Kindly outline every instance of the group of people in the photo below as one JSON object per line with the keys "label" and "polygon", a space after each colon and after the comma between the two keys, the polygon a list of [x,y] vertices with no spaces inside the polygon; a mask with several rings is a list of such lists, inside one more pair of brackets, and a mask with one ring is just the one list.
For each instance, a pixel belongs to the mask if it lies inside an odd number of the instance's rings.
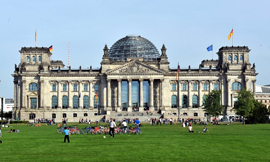
{"label": "group of people", "polygon": [[[192,125],[192,123],[189,123],[189,128],[188,126],[189,133],[194,133]],[[206,127],[205,125],[204,128],[202,131],[196,133],[202,133],[209,132],[209,131]]]}

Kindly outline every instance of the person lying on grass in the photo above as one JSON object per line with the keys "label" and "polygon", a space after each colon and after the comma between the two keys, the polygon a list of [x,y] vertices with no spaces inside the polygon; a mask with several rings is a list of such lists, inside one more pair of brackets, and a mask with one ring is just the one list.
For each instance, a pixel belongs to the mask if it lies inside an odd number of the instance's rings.
{"label": "person lying on grass", "polygon": [[204,131],[199,132],[202,133],[209,132],[209,131],[206,127],[206,125],[203,130]]}

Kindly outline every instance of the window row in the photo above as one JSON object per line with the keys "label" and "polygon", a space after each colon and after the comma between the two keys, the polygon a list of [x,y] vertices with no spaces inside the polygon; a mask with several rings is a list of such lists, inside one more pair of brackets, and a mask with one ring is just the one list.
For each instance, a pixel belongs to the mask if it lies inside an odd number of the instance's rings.
{"label": "window row", "polygon": [[[193,95],[192,98],[192,108],[198,108],[199,106],[199,102],[198,98],[199,99],[197,95]],[[177,96],[175,95],[174,94],[171,98],[171,108],[177,108]],[[187,108],[188,106],[188,97],[187,95],[183,95],[182,98],[182,108]],[[203,98],[203,102],[204,100],[204,99],[208,96],[204,95]]]}
{"label": "window row", "polygon": [[[197,91],[198,89],[198,84],[194,83],[196,84],[192,84],[192,89],[193,91]],[[184,84],[186,83],[182,84],[182,91],[187,91],[188,87],[187,89],[188,84]],[[207,91],[208,89],[209,91],[209,84],[203,84],[203,90]],[[172,91],[176,91],[176,84],[172,84]],[[213,86],[214,86],[214,90],[218,90],[218,84],[214,83]]]}
{"label": "window row", "polygon": [[[232,61],[232,57],[234,57],[233,61],[234,59],[234,61],[238,61],[238,55],[233,55],[235,56],[229,55],[228,56],[228,61]],[[243,55],[240,55],[239,60],[242,61],[243,61],[244,57],[243,59]]]}
{"label": "window row", "polygon": [[[79,97],[76,95],[74,95],[72,100],[73,102],[72,101],[73,105],[74,110],[75,109],[79,108]],[[68,96],[63,96],[62,99],[62,108],[67,108],[69,107],[69,103]],[[83,102],[82,104],[83,108],[89,108],[89,96],[84,96],[83,98]],[[52,108],[55,109],[59,106],[58,104],[58,100],[57,96],[52,96]],[[99,96],[95,95],[93,99],[94,104],[94,108],[98,108],[99,106]]]}
{"label": "window row", "polygon": [[[37,60],[36,61],[36,56],[32,56],[32,62],[36,62]],[[30,62],[31,61],[31,57],[29,56],[27,56],[27,62]],[[42,56],[38,56],[38,61],[41,62],[42,62]]]}
{"label": "window row", "polygon": [[[29,119],[32,120],[36,118],[36,114],[35,113],[31,113],[30,115],[29,113]],[[57,117],[55,113],[52,114],[52,119],[55,119]],[[62,116],[62,118],[67,118],[67,114],[65,113],[63,113]],[[73,113],[73,117],[78,117],[77,113]],[[84,117],[87,117],[89,115],[86,113],[84,113]]]}
{"label": "window row", "polygon": [[[193,116],[198,116],[198,113],[193,113]],[[204,117],[207,117],[208,115],[208,113],[204,113]],[[188,114],[187,113],[183,113],[183,116],[188,116]]]}
{"label": "window row", "polygon": [[[83,91],[88,91],[89,90],[88,85],[89,84],[83,84]],[[78,91],[78,84],[73,84],[73,91]],[[63,84],[63,89],[61,90],[66,91],[68,90],[68,85],[67,84]],[[57,91],[57,86],[58,85],[54,84],[52,86],[52,91]],[[98,91],[98,84],[95,84],[94,86],[94,90],[97,91]]]}

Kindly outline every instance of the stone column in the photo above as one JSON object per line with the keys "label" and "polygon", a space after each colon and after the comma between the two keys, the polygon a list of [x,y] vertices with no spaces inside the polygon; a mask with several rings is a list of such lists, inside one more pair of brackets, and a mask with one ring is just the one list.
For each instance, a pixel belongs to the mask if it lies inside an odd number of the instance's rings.
{"label": "stone column", "polygon": [[78,90],[78,95],[80,95],[79,102],[79,108],[83,109],[83,93],[82,95],[83,89],[84,87],[82,86],[84,86],[82,82],[80,80],[78,84],[79,85]]}
{"label": "stone column", "polygon": [[198,83],[198,101],[199,99],[198,104],[199,109],[201,107],[203,102],[201,101],[203,101],[203,97],[201,92],[203,87],[201,82],[199,80]]}
{"label": "stone column", "polygon": [[58,81],[58,92],[57,90],[58,96],[57,95],[58,101],[58,108],[62,108],[62,92],[61,94],[62,90],[62,85],[61,81]]}
{"label": "stone column", "polygon": [[153,111],[154,111],[153,98],[154,98],[153,94],[153,90],[154,86],[153,87],[154,81],[154,79],[150,79],[150,110]]}
{"label": "stone column", "polygon": [[144,108],[143,103],[143,82],[144,80],[143,79],[139,79],[140,83],[140,101],[139,112],[143,112]]}
{"label": "stone column", "polygon": [[128,100],[128,112],[132,112],[132,79],[128,79],[129,88],[128,89],[129,93],[127,94],[129,95]]}
{"label": "stone column", "polygon": [[[16,110],[17,106],[17,82],[14,81],[14,107]],[[12,118],[13,118],[13,117],[12,116]]]}
{"label": "stone column", "polygon": [[107,83],[108,91],[107,89],[108,93],[107,91],[108,96],[108,100],[106,101],[108,101],[107,108],[107,113],[109,116],[108,112],[109,113],[108,111],[111,111],[111,79],[107,79]]}
{"label": "stone column", "polygon": [[[89,81],[89,109],[93,109],[93,105],[92,104],[94,99],[92,93],[93,95],[92,90],[92,83],[93,82]],[[89,118],[90,116],[90,111],[89,113]]]}
{"label": "stone column", "polygon": [[188,106],[186,107],[191,108],[192,106],[192,96],[191,92],[192,86],[191,81],[188,81]]}
{"label": "stone column", "polygon": [[[121,84],[122,80],[120,79],[118,79],[118,107],[120,111],[122,105],[121,104]],[[118,110],[118,109],[117,108],[117,110]]]}
{"label": "stone column", "polygon": [[165,79],[160,79],[160,98],[159,105],[159,109],[162,109],[163,105],[162,101],[163,95],[162,97],[163,91],[162,93],[163,89],[163,85],[162,87],[164,80]]}
{"label": "stone column", "polygon": [[[18,106],[17,104],[18,108],[21,108],[22,107],[21,104],[21,100],[22,96],[21,91],[21,81],[19,81],[18,84]],[[20,110],[21,109],[19,109],[19,110]]]}
{"label": "stone column", "polygon": [[254,80],[253,83],[253,93],[255,97],[256,91],[256,80]]}
{"label": "stone column", "polygon": [[70,86],[72,86],[71,81],[68,81],[68,101],[69,105],[68,108],[72,108],[73,104],[72,106],[72,101],[73,99],[71,95],[71,91],[72,87]]}
{"label": "stone column", "polygon": [[21,88],[22,86],[22,107],[26,108],[28,106],[27,103],[28,102],[26,92],[27,91],[26,80],[23,80],[22,83]]}
{"label": "stone column", "polygon": [[228,103],[227,102],[228,107],[231,107],[231,98],[232,100],[231,95],[231,80],[229,80],[231,79],[227,80],[227,94],[228,98],[227,101]]}

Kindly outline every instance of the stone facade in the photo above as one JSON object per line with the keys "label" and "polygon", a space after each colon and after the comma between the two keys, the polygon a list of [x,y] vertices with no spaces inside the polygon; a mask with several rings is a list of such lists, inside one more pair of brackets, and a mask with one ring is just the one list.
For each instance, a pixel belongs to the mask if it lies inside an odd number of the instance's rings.
{"label": "stone facade", "polygon": [[[119,61],[111,60],[108,53],[109,49],[105,46],[100,69],[81,69],[73,69],[69,66],[66,70],[62,61],[57,61],[49,60],[52,54],[48,48],[41,47],[24,47],[20,50],[21,56],[21,61],[19,66],[15,65],[14,78],[14,103],[13,118],[19,117],[22,120],[29,120],[35,118],[54,118],[56,122],[60,122],[63,118],[67,118],[70,122],[76,122],[81,119],[107,116],[107,117],[116,112],[121,113],[123,106],[121,100],[122,99],[121,88],[122,81],[127,81],[129,89],[128,94],[127,112],[132,112],[132,81],[137,81],[139,86],[139,112],[144,112],[143,93],[143,81],[149,82],[149,100],[148,104],[149,108],[152,112],[158,112],[165,115],[174,114],[176,118],[204,118],[208,115],[203,111],[203,97],[213,90],[222,90],[221,102],[225,107],[225,114],[230,115],[235,114],[230,111],[234,104],[239,89],[245,88],[255,93],[256,78],[255,65],[252,66],[249,61],[249,48],[244,46],[242,47],[221,47],[218,52],[218,60],[204,60],[198,69],[183,69],[179,67],[179,80],[176,81],[177,69],[170,69],[165,47],[163,44],[160,57],[155,60],[145,60],[142,58],[129,58],[123,61]],[[172,99],[176,97],[175,101]]]}

